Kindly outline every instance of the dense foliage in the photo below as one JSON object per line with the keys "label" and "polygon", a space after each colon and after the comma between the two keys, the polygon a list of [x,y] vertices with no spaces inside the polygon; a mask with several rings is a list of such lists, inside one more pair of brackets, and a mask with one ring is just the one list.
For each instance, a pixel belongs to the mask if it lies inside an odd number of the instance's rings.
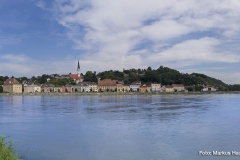
{"label": "dense foliage", "polygon": [[4,136],[0,136],[0,160],[18,160],[18,158],[15,152],[13,151],[12,142],[5,142],[6,137]]}
{"label": "dense foliage", "polygon": [[179,72],[179,71],[166,67],[160,66],[158,69],[154,70],[150,67],[146,69],[135,69],[123,70],[123,72],[110,70],[111,71],[100,72],[97,76],[102,79],[111,78],[109,79],[123,80],[125,84],[129,84],[136,81],[141,81],[144,83],[152,82],[161,83],[162,85],[181,84],[179,83],[186,85],[184,86],[198,85],[196,84],[215,85],[222,86],[226,87],[227,85],[220,80],[213,78],[207,76],[203,74],[194,73],[190,74],[184,74]]}
{"label": "dense foliage", "polygon": [[0,85],[3,85],[4,81],[10,77],[6,76],[0,76]]}
{"label": "dense foliage", "polygon": [[240,85],[239,84],[235,84],[233,85],[229,85],[229,87],[228,87],[230,91],[240,91]]}
{"label": "dense foliage", "polygon": [[96,74],[96,72],[89,71],[88,70],[84,76],[84,81],[95,82],[99,81],[98,80]]}

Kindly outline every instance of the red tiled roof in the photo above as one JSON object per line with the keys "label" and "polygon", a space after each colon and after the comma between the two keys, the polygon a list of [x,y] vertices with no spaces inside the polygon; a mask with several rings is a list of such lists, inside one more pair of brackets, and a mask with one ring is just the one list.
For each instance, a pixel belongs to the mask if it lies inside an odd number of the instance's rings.
{"label": "red tiled roof", "polygon": [[172,84],[173,87],[184,87],[184,85],[182,84]]}
{"label": "red tiled roof", "polygon": [[101,86],[116,86],[117,82],[117,80],[105,79],[103,80],[98,80],[98,85]]}
{"label": "red tiled roof", "polygon": [[8,79],[3,83],[6,85],[17,84],[21,84],[14,78],[10,78]]}
{"label": "red tiled roof", "polygon": [[117,84],[116,83],[117,87],[123,87],[125,85],[121,84]]}
{"label": "red tiled roof", "polygon": [[78,75],[79,74],[69,74],[69,77],[76,80],[82,80],[83,78],[83,76],[81,74],[79,78]]}

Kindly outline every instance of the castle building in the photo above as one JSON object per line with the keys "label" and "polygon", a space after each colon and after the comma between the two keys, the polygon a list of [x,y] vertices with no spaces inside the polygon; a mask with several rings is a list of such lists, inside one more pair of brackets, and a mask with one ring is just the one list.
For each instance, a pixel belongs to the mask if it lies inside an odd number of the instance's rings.
{"label": "castle building", "polygon": [[77,74],[71,74],[70,72],[69,77],[71,78],[77,83],[82,82],[84,79],[83,75],[81,75],[80,68],[79,59],[78,61],[77,70]]}

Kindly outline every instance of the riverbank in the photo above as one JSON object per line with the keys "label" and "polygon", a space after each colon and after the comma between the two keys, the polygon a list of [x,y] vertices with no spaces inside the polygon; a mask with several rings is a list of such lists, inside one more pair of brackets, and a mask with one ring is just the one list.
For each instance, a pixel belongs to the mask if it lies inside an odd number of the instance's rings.
{"label": "riverbank", "polygon": [[80,95],[78,96],[91,95],[127,95],[170,95],[181,94],[185,95],[204,94],[240,94],[240,91],[219,91],[215,92],[147,92],[143,93],[139,92],[97,92],[79,93],[75,93],[77,92],[71,93],[46,93],[42,92],[40,93],[0,93],[0,96],[36,96],[75,96]]}
{"label": "riverbank", "polygon": [[5,141],[7,137],[4,136],[0,136],[0,159],[3,160],[19,160],[19,159],[17,155],[13,150],[12,144],[11,140],[10,142],[5,142]]}

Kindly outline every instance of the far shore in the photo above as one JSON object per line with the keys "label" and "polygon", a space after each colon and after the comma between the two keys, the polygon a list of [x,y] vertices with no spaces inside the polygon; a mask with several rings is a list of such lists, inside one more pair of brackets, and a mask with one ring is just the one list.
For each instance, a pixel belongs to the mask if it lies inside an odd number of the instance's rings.
{"label": "far shore", "polygon": [[96,96],[97,95],[176,95],[180,94],[185,95],[204,94],[240,94],[240,91],[217,91],[215,92],[143,92],[145,93],[139,92],[86,92],[82,93],[78,92],[68,93],[43,93],[45,92],[37,93],[38,92],[34,93],[0,93],[0,96],[79,96],[92,95]]}

